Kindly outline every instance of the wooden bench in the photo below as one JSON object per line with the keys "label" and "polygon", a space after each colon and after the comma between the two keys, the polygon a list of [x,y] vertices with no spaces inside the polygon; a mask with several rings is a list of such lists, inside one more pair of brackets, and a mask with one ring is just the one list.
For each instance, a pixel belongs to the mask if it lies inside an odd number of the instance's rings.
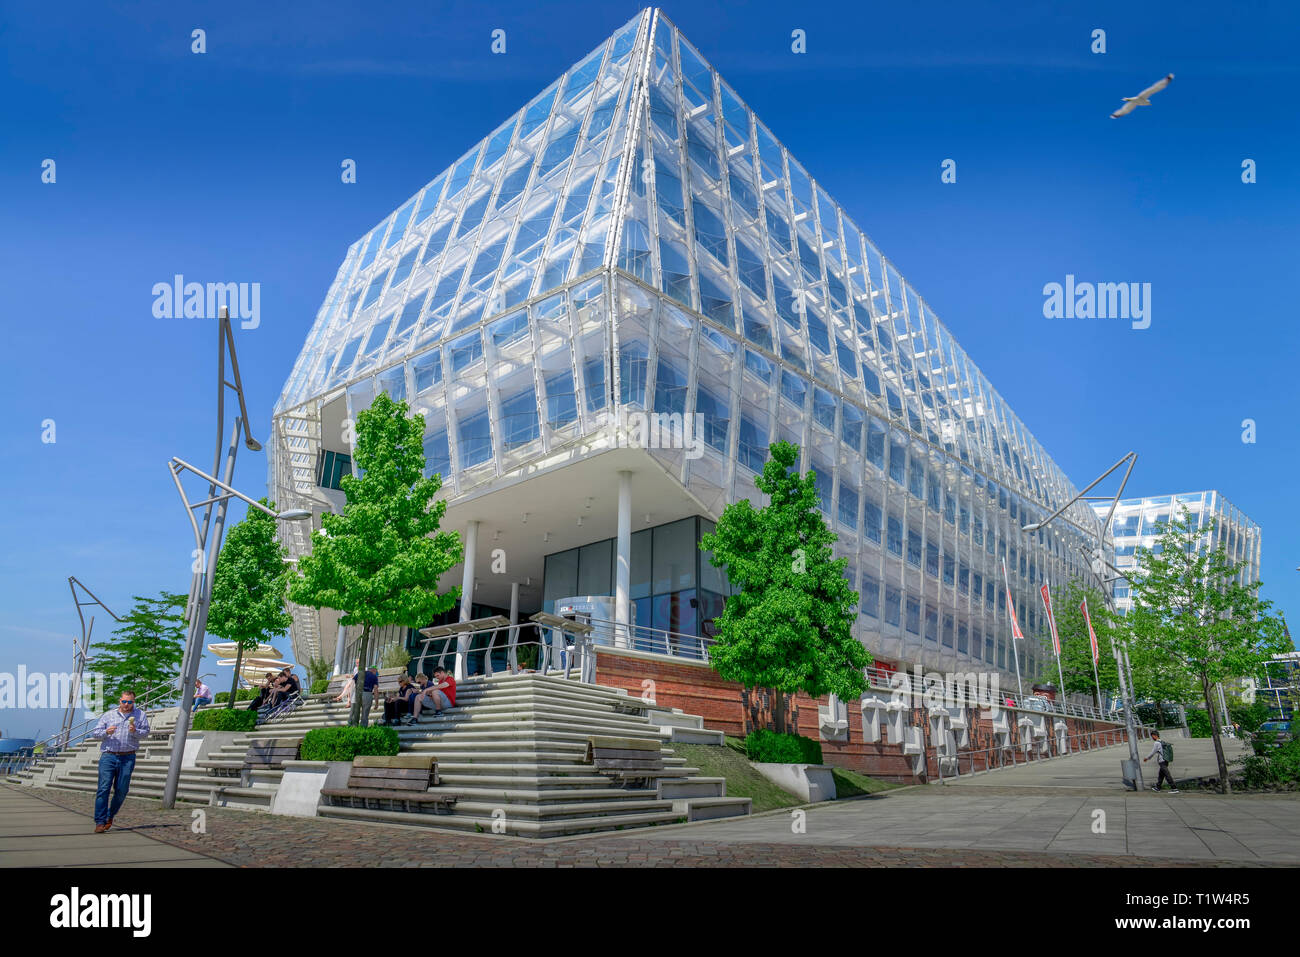
{"label": "wooden bench", "polygon": [[408,754],[388,756],[359,756],[354,758],[346,788],[323,788],[321,792],[330,805],[368,809],[446,813],[456,802],[456,798],[428,790],[439,784],[434,756]]}
{"label": "wooden bench", "polygon": [[593,736],[588,739],[583,763],[593,765],[598,772],[612,777],[625,787],[634,782],[651,783],[654,778],[666,776],[661,751],[661,742],[657,739]]}
{"label": "wooden bench", "polygon": [[352,681],[352,674],[344,674],[336,675],[331,678],[327,687],[322,694],[331,700],[341,694],[346,685]]}

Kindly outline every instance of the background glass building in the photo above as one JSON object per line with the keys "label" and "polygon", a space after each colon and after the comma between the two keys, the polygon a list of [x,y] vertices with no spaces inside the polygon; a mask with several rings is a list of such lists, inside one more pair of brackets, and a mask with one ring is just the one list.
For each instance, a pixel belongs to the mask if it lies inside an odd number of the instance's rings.
{"label": "background glass building", "polygon": [[[1137,567],[1136,549],[1155,547],[1158,524],[1178,518],[1184,506],[1203,529],[1214,518],[1216,526],[1207,543],[1211,550],[1222,545],[1231,561],[1245,563],[1237,579],[1242,584],[1259,580],[1261,568],[1261,528],[1217,491],[1201,492],[1123,499],[1117,504],[1110,531],[1114,545],[1114,565],[1120,572]],[[1133,606],[1129,581],[1121,579],[1113,583],[1113,593],[1117,610],[1126,615]],[[1110,504],[1093,505],[1100,520],[1104,521]]]}
{"label": "background glass building", "polygon": [[[1027,641],[1020,657],[1026,679],[1049,672],[1038,584],[1089,575],[1086,556],[1100,539],[1099,519],[1080,503],[1043,529],[1026,533],[1077,491],[923,300],[850,218],[661,13],[646,9],[354,244],[345,257],[275,408],[270,487],[281,507],[339,508],[337,478],[350,465],[350,421],[383,390],[425,414],[428,469],[443,474],[448,526],[464,530],[474,586],[462,600],[531,613],[560,597],[608,588],[639,626],[698,633],[726,589],[715,570],[694,555],[695,540],[730,501],[761,498],[753,482],[771,441],[786,439],[802,447],[802,469],[816,471],[821,504],[861,599],[855,632],[878,659],[936,667],[1013,669],[1001,569],[1004,560]],[[618,428],[630,411],[700,419],[702,448],[632,448]],[[299,658],[332,654],[337,640],[333,615],[294,608],[293,644]],[[282,529],[295,554],[308,548],[307,530],[292,522]]]}

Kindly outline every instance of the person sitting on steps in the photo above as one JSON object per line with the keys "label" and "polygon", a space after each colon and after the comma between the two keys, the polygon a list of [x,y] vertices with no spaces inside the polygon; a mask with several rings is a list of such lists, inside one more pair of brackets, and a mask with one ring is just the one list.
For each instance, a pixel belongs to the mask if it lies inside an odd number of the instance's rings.
{"label": "person sitting on steps", "polygon": [[407,724],[414,723],[419,717],[421,710],[428,706],[434,707],[434,716],[441,716],[444,709],[455,707],[455,679],[442,666],[434,669],[434,678],[414,700],[413,714]]}

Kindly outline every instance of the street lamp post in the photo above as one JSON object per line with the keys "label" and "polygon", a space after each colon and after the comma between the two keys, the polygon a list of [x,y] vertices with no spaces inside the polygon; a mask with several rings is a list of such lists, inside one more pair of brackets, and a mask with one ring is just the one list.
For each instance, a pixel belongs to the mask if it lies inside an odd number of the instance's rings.
{"label": "street lamp post", "polygon": [[[1108,567],[1122,577],[1121,573],[1104,559],[1104,543],[1113,516],[1138,457],[1136,451],[1130,451],[1045,520],[1024,525],[1021,531],[1032,532],[1040,529],[1062,515],[1076,502],[1093,499],[1105,501],[1109,499],[1111,504],[1103,524],[1101,538],[1090,558],[1089,567],[1102,585],[1102,593],[1109,609],[1114,612],[1114,595],[1104,587],[1108,580],[1103,577],[1104,568]],[[1121,697],[1124,703],[1126,732],[1132,764],[1136,771],[1135,783],[1140,790],[1143,784],[1133,716],[1132,677],[1126,646],[1112,649],[1116,657]],[[1118,488],[1113,496],[1087,496],[1089,492],[1126,463],[1127,467]],[[1128,670],[1128,681],[1124,679]]]}
{"label": "street lamp post", "polygon": [[[163,800],[164,807],[171,808],[174,804],[193,700],[193,688],[198,672],[211,592],[211,585],[221,544],[227,504],[232,496],[265,511],[270,510],[230,487],[241,433],[245,430],[248,417],[228,310],[223,306],[218,323],[217,426],[213,474],[221,467],[225,416],[225,389],[233,389],[238,400],[239,412],[227,444],[223,479],[219,480],[174,457],[168,466],[186,509],[195,536],[196,548],[186,615],[188,630],[181,674],[181,710],[177,720]],[[180,482],[180,472],[187,470],[208,480],[208,499],[191,505]],[[276,517],[286,520],[309,518],[312,514],[305,509],[280,512]],[[245,434],[242,441],[250,451],[261,451],[262,445],[250,435]],[[226,378],[226,352],[230,357],[231,379]],[[194,511],[203,507],[202,522],[196,520]]]}
{"label": "street lamp post", "polygon": [[[210,603],[213,579],[222,541],[227,505],[232,496],[282,521],[306,520],[312,517],[311,510],[297,509],[275,512],[229,486],[243,420],[237,417],[228,448],[224,480],[218,480],[178,458],[173,458],[169,464],[169,470],[184,503],[194,532],[198,554],[205,559],[201,567],[196,560],[191,591],[194,598],[189,619],[185,666],[182,678],[182,698],[174,735],[162,805],[167,809],[174,806],[194,695],[194,686],[197,675]],[[190,504],[179,477],[182,471],[190,471],[208,481],[211,488],[220,489],[222,493],[202,502]],[[214,527],[207,541],[194,516],[195,509],[216,504]]]}

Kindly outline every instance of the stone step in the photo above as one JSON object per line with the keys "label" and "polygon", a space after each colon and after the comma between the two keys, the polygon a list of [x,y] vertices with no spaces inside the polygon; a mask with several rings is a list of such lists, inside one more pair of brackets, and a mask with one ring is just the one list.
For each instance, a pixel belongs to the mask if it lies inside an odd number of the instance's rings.
{"label": "stone step", "polygon": [[602,808],[620,806],[627,801],[659,803],[660,799],[654,789],[624,789],[602,785],[566,789],[534,790],[515,788],[467,787],[449,784],[445,781],[431,791],[458,798],[456,810],[475,804],[491,805],[495,807],[520,808],[520,813],[531,814],[537,809],[592,807]]}
{"label": "stone step", "polygon": [[385,811],[369,809],[330,807],[319,809],[322,817],[366,820],[487,834],[500,833],[537,838],[555,837],[614,830],[618,831],[640,827],[679,822],[683,816],[672,810],[613,816],[579,818],[572,820],[543,821],[519,818],[499,820],[486,816]]}
{"label": "stone step", "polygon": [[695,797],[672,801],[674,811],[685,816],[688,822],[708,820],[738,816],[749,816],[752,812],[752,799],[747,797],[722,797]]}
{"label": "stone step", "polygon": [[674,726],[668,729],[670,742],[678,742],[682,743],[716,745],[720,746],[725,744],[725,737],[724,732],[705,729],[694,729]]}
{"label": "stone step", "polygon": [[488,789],[497,786],[506,789],[518,789],[532,791],[557,791],[568,788],[587,787],[608,789],[614,787],[613,779],[600,775],[550,775],[546,776],[519,774],[515,775],[450,772],[440,765],[437,773],[443,787],[464,787]]}
{"label": "stone step", "polygon": [[726,779],[717,777],[697,777],[660,778],[658,782],[658,795],[660,799],[669,800],[697,798],[726,797]]}

